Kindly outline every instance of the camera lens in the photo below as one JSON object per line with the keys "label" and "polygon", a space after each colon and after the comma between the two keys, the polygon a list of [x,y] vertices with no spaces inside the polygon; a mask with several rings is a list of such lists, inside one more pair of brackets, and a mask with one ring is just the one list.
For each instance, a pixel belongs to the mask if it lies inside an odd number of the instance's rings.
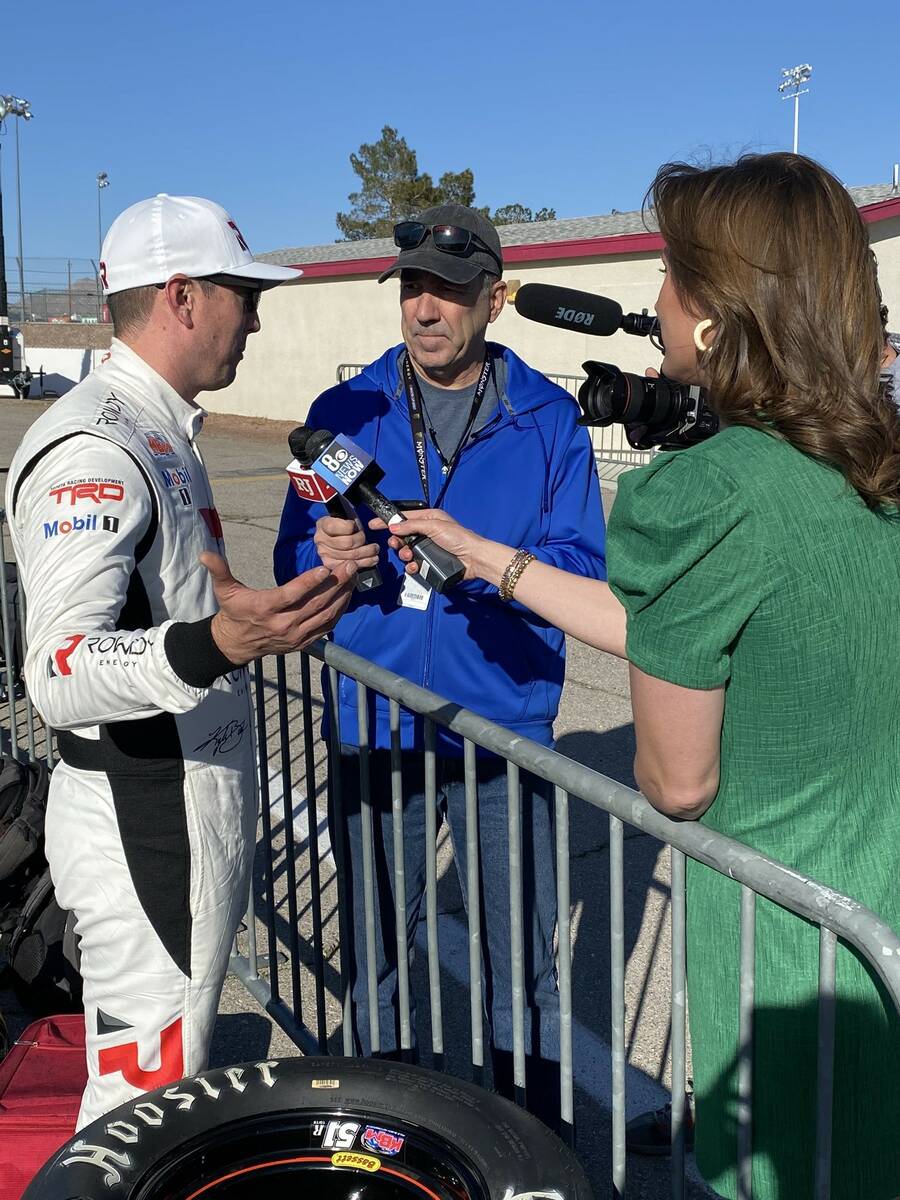
{"label": "camera lens", "polygon": [[578,400],[584,414],[583,420],[585,424],[604,426],[614,423],[626,424],[646,420],[645,411],[648,405],[652,411],[656,381],[623,371],[611,364],[594,362],[583,363],[583,368],[587,373],[587,378],[579,390]]}
{"label": "camera lens", "polygon": [[578,400],[583,412],[579,424],[604,427],[616,423],[623,425],[629,444],[636,449],[646,449],[661,445],[686,446],[712,435],[718,429],[718,420],[705,403],[703,390],[661,376],[653,378],[622,371],[612,364],[589,361],[582,365],[588,377],[579,389]]}

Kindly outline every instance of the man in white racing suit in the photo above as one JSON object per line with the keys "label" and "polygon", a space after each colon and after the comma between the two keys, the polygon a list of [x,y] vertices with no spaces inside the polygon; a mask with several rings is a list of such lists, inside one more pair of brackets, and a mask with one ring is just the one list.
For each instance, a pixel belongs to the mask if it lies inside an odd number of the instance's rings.
{"label": "man in white racing suit", "polygon": [[353,572],[312,570],[275,589],[255,591],[235,581],[224,560],[221,526],[196,440],[205,414],[194,397],[232,382],[248,336],[260,328],[256,310],[261,290],[295,276],[295,271],[255,262],[235,223],[221,207],[199,198],[159,196],[130,207],[112,224],[104,244],[101,271],[117,337],[100,367],[43,415],[25,435],[10,468],[6,505],[27,604],[26,680],[36,708],[56,733],[60,762],[52,774],[45,844],[59,903],[74,913],[84,986],[88,1081],[79,1116],[79,1128],[137,1094],[204,1069],[231,943],[247,900],[256,822],[255,763],[246,664],[260,654],[298,649],[331,628],[349,599]]}

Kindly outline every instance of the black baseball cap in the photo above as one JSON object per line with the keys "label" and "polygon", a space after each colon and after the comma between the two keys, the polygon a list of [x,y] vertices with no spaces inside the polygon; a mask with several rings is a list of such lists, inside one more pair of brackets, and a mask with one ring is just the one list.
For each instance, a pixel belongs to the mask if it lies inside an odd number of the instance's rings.
{"label": "black baseball cap", "polygon": [[[454,283],[464,284],[472,281],[482,272],[498,277],[502,274],[502,249],[496,229],[484,215],[464,205],[450,203],[429,208],[411,219],[429,228],[420,244],[412,248],[401,251],[396,260],[379,278],[378,283],[383,282],[397,272],[407,268],[425,271]],[[452,253],[435,246],[430,228],[439,225],[455,226],[473,234],[483,246],[474,241],[464,254]]]}

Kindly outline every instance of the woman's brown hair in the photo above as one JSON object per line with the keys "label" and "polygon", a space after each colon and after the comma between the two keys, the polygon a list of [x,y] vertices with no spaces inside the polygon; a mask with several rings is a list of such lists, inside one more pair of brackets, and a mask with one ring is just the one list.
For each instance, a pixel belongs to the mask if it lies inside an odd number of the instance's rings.
{"label": "woman's brown hair", "polygon": [[733,164],[702,169],[678,162],[662,166],[648,192],[667,248],[666,258],[672,281],[686,308],[714,321],[715,337],[702,360],[713,407],[726,421],[774,431],[801,451],[838,468],[870,508],[900,503],[900,412],[882,394],[878,378],[885,341],[875,263],[863,221],[844,186],[819,164],[801,155],[775,153],[743,156]]}

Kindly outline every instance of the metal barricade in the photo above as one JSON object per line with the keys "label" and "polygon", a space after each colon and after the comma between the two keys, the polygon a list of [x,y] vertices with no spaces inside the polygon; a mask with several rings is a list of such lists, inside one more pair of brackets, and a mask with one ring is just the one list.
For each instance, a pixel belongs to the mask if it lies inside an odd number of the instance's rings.
{"label": "metal barricade", "polygon": [[[341,732],[334,721],[327,747],[314,726],[324,703],[313,679],[310,658],[321,660],[332,711],[337,712],[338,673],[357,680],[361,787],[367,954],[364,965],[370,1026],[376,1029],[371,805],[366,791],[369,699],[373,692],[389,699],[400,1050],[412,1046],[411,995],[415,984],[408,972],[400,719],[401,708],[418,715],[424,725],[426,809],[425,913],[428,1016],[431,1064],[441,1069],[450,1057],[447,1047],[437,895],[439,880],[435,797],[436,729],[443,726],[464,739],[468,995],[467,1068],[478,1083],[485,1079],[485,1036],[481,986],[483,928],[478,900],[482,880],[477,833],[476,747],[506,760],[510,899],[510,944],[513,1076],[518,1099],[526,1099],[523,897],[519,773],[525,771],[552,784],[554,800],[558,978],[560,1015],[560,1106],[565,1138],[574,1142],[573,1021],[578,996],[573,986],[572,955],[576,943],[571,916],[569,823],[572,798],[608,815],[611,1093],[612,1195],[626,1197],[625,1126],[626,1058],[624,919],[626,825],[654,837],[671,847],[672,946],[671,987],[672,1197],[685,1196],[684,1103],[686,1077],[685,860],[688,856],[741,884],[737,1165],[739,1198],[750,1200],[752,1156],[752,1059],[756,897],[765,897],[819,928],[818,1019],[815,1200],[829,1200],[833,1081],[837,938],[854,948],[877,976],[900,1012],[900,938],[886,923],[859,903],[702,825],[667,819],[636,792],[587,767],[517,735],[329,642],[318,642],[308,653],[254,663],[252,675],[261,806],[258,851],[261,878],[252,891],[245,930],[231,958],[231,970],[303,1052],[354,1054],[350,945],[346,933],[350,899],[338,864],[346,861],[339,819],[335,821],[336,843],[330,846],[325,796],[328,755],[339,755]],[[0,573],[0,609],[6,695],[0,730],[4,750],[20,758],[53,757],[52,740],[24,693],[17,696],[14,620],[5,570]],[[8,557],[4,516],[0,509],[0,556]],[[333,786],[331,804],[339,812],[341,799]]]}
{"label": "metal barricade", "polygon": [[336,382],[341,383],[346,381],[361,373],[366,364],[348,363],[340,363],[336,369]]}
{"label": "metal barricade", "polygon": [[[267,1009],[284,1028],[302,1027],[296,1043],[305,1049],[328,1050],[328,1028],[338,1037],[331,1050],[354,1054],[346,927],[349,901],[339,873],[345,850],[338,844],[324,873],[326,750],[313,731],[313,710],[323,704],[311,684],[309,655],[325,663],[325,685],[337,712],[338,673],[358,681],[358,736],[364,773],[369,744],[368,703],[371,691],[390,700],[399,1023],[401,1052],[412,1045],[404,890],[403,788],[399,733],[400,707],[424,720],[426,809],[433,816],[425,837],[425,908],[428,1017],[431,1065],[443,1067],[446,1053],[437,898],[438,881],[435,829],[435,729],[441,725],[464,738],[467,818],[466,865],[469,1020],[468,1070],[477,1082],[485,1076],[485,1037],[480,978],[483,932],[478,902],[480,882],[477,838],[470,833],[477,815],[476,746],[507,760],[514,1080],[518,1097],[526,1095],[519,771],[526,771],[553,784],[555,801],[562,1120],[566,1140],[574,1142],[573,1004],[569,823],[571,798],[609,814],[612,1174],[613,1196],[625,1198],[625,1080],[624,833],[627,825],[671,846],[672,947],[671,964],[671,1019],[673,1151],[672,1196],[685,1195],[684,1129],[686,1068],[685,857],[693,858],[741,884],[738,1167],[740,1200],[749,1200],[752,1157],[752,1025],[754,998],[756,899],[763,896],[818,927],[820,940],[816,1200],[829,1197],[836,939],[855,947],[875,972],[900,1012],[900,937],[875,914],[849,898],[702,825],[670,820],[651,807],[638,793],[574,761],[516,735],[327,641],[296,657],[301,682],[285,696],[286,676],[280,663],[274,684],[257,663],[255,682],[264,797],[263,829],[274,828],[265,814],[265,796],[274,778],[283,796],[302,794],[306,810],[308,855],[303,854],[302,919],[313,927],[301,972],[295,967],[296,943],[289,945],[290,999],[281,998],[272,944],[284,945],[274,914],[281,904],[271,848],[266,848],[265,917],[268,954],[261,957],[273,986],[268,996],[253,953],[234,956],[231,966],[257,995],[267,995]],[[355,964],[368,982],[366,1001],[371,1029],[377,1028],[373,917],[376,901],[372,867],[372,810],[362,783],[363,861],[361,865],[366,914],[366,962]],[[286,798],[279,854],[285,863],[297,850]],[[302,972],[314,977],[314,1018],[301,1012]],[[321,955],[341,951],[340,969],[327,959],[335,990],[326,996]],[[271,737],[276,768],[267,772],[262,748]],[[335,762],[341,733],[332,725],[329,752]],[[267,692],[279,714],[276,729],[262,699]],[[302,726],[302,749],[291,748]],[[288,931],[294,938],[294,918],[289,911]],[[341,797],[332,795],[332,807],[339,810]],[[330,1005],[324,1021],[322,1001]]]}
{"label": "metal barricade", "polygon": [[24,643],[25,617],[25,601],[23,592],[18,588],[14,564],[7,556],[8,534],[4,509],[0,507],[0,626],[0,712],[0,751],[22,761],[43,759],[50,768],[53,757],[52,734],[45,726],[33,707],[22,677],[21,647]]}

